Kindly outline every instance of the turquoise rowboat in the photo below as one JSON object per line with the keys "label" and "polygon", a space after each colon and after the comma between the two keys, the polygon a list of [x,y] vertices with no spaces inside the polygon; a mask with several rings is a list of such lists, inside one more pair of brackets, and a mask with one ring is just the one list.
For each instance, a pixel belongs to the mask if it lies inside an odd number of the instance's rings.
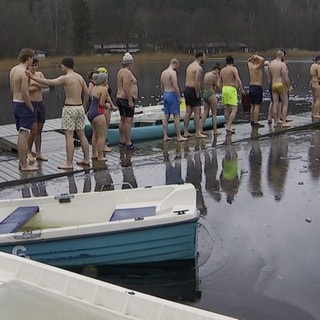
{"label": "turquoise rowboat", "polygon": [[[135,123],[135,126],[131,130],[131,138],[134,143],[138,142],[150,140],[157,140],[162,139],[163,135],[163,130],[162,123],[158,124],[156,121],[156,123],[144,124]],[[110,128],[107,133],[107,139],[110,145],[115,145],[119,144],[119,128]],[[90,124],[86,124],[85,129],[85,134],[90,142],[92,138],[92,129]],[[168,124],[168,135],[172,137],[176,135],[173,121]],[[212,118],[208,117],[204,124],[204,130],[212,130]],[[222,114],[217,117],[217,126],[220,127],[225,124],[225,118]],[[190,120],[189,125],[189,132],[191,133],[195,132],[194,120]],[[181,132],[183,132],[183,121],[181,120],[180,125]]]}
{"label": "turquoise rowboat", "polygon": [[197,233],[199,213],[196,207],[196,190],[192,184],[183,184],[98,192],[93,192],[69,195],[0,200],[0,251],[29,258],[36,261],[64,268],[84,267],[90,265],[120,265],[153,262],[195,259],[197,252]]}

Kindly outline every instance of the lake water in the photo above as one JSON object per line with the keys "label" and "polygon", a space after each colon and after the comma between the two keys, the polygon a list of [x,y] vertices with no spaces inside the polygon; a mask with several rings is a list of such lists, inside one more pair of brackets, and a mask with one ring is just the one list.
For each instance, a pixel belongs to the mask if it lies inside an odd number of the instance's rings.
{"label": "lake water", "polygon": [[[138,290],[246,320],[276,320],[281,319],[300,320],[319,319],[320,268],[319,230],[320,218],[319,204],[320,154],[320,129],[311,129],[260,139],[238,141],[233,137],[234,141],[224,146],[212,147],[201,140],[192,138],[185,143],[154,141],[139,144],[140,150],[125,155],[130,166],[118,164],[103,170],[8,188],[0,189],[0,198],[14,198],[100,190],[104,186],[114,183],[117,189],[128,183],[135,187],[176,183],[182,180],[192,183],[197,189],[197,206],[201,213],[199,229],[198,259],[187,264],[183,262],[139,266],[135,268],[98,268],[94,266],[77,271]],[[159,97],[158,76],[166,64],[150,63],[143,66],[136,64],[135,70],[139,83],[142,104],[155,103]],[[297,112],[304,102],[311,100],[308,86],[310,61],[290,61],[290,73],[295,86],[295,94],[291,97]],[[60,117],[63,94],[55,90],[45,96],[50,113],[58,111],[54,117]],[[232,180],[226,181],[223,174],[226,163],[231,160],[237,174]],[[244,61],[238,63],[242,81],[246,84],[248,75]],[[115,88],[114,80],[118,65],[108,66],[111,73],[111,87]],[[43,70],[48,77],[59,75],[59,69]],[[181,66],[178,79],[183,80],[185,64]],[[49,96],[59,101],[49,107]],[[209,68],[212,62],[206,62],[205,68]],[[305,103],[306,107],[310,112],[310,103]]]}
{"label": "lake water", "polygon": [[[136,63],[134,66],[134,72],[138,80],[139,92],[138,104],[144,106],[157,104],[162,101],[161,92],[159,85],[159,77],[162,70],[167,67],[167,63],[152,62],[146,63]],[[289,60],[290,76],[293,83],[294,91],[290,100],[295,100],[310,101],[311,95],[308,85],[310,79],[309,72],[310,63],[312,62],[310,58],[305,60]],[[9,93],[8,76],[8,72],[0,72],[0,85],[1,107],[3,111],[0,114],[0,124],[15,123],[11,109],[11,98]],[[47,107],[47,119],[60,118],[64,99],[64,92],[62,87],[55,87],[49,92],[44,92],[44,100]],[[121,64],[107,64],[110,76],[110,86],[113,91],[112,96],[115,103],[116,83],[116,74]],[[244,86],[249,86],[249,77],[246,62],[243,60],[236,60],[236,65],[239,69],[240,77],[242,78]],[[59,67],[41,68],[41,60],[40,62],[40,70],[44,73],[47,78],[54,78],[62,74]],[[178,72],[178,77],[180,88],[184,88],[185,69],[189,62],[182,62]],[[88,71],[99,66],[93,65],[81,66],[75,67],[76,71],[80,73],[86,79]],[[204,72],[208,71],[217,61],[224,65],[224,61],[212,60],[206,60],[204,67]],[[268,84],[265,77],[264,90],[267,97]]]}
{"label": "lake water", "polygon": [[[214,148],[198,139],[191,139],[186,143],[154,141],[141,144],[141,150],[127,156],[132,166],[116,166],[92,173],[82,174],[13,187],[0,190],[0,198],[13,198],[98,190],[113,182],[119,189],[125,182],[139,188],[148,185],[160,185],[185,181],[192,183],[197,189],[197,206],[201,213],[199,229],[198,260],[190,264],[179,262],[168,265],[145,265],[134,268],[107,268],[103,269],[92,267],[79,271],[93,276],[138,290],[246,320],[295,319],[318,319],[320,308],[318,301],[320,290],[320,251],[319,247],[320,239],[319,226],[320,130],[314,129],[260,139],[239,142],[235,141],[231,144]],[[232,158],[237,174],[230,182],[223,179],[223,167]]]}

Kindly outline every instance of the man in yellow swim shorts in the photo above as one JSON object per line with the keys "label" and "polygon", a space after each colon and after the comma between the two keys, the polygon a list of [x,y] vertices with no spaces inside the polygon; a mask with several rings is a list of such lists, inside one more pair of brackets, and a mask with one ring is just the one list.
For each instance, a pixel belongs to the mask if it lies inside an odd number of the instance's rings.
{"label": "man in yellow swim shorts", "polygon": [[[290,81],[288,73],[288,69],[286,63],[284,62],[285,54],[284,50],[278,50],[276,54],[276,58],[270,62],[269,67],[269,77],[271,85],[272,91],[273,111],[274,125],[275,127],[281,125],[284,127],[290,127],[286,122],[287,111],[288,107],[288,92],[291,87]],[[282,108],[282,114],[280,113]],[[282,122],[280,119],[281,116]]]}
{"label": "man in yellow swim shorts", "polygon": [[244,92],[242,82],[239,76],[238,69],[234,65],[234,60],[232,56],[226,56],[226,66],[222,69],[220,74],[222,87],[222,102],[225,107],[225,112],[226,128],[227,132],[231,133],[235,133],[235,130],[231,128],[232,123],[237,113],[238,107],[238,101],[237,90],[240,88],[243,94]]}

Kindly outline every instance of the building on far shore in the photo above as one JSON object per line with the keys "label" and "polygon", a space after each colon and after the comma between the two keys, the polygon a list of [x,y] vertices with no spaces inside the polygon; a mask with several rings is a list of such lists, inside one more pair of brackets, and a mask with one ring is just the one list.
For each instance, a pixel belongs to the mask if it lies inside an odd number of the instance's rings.
{"label": "building on far shore", "polygon": [[100,55],[104,55],[116,53],[126,53],[124,52],[136,53],[140,52],[140,48],[138,44],[134,43],[120,43],[116,44],[97,44],[93,46],[95,54]]}

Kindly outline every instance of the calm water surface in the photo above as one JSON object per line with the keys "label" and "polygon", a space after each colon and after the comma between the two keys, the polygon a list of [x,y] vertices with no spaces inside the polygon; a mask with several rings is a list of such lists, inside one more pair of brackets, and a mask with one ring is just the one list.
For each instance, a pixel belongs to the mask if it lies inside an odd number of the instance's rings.
{"label": "calm water surface", "polygon": [[136,187],[174,183],[183,180],[194,184],[197,189],[197,206],[201,213],[199,232],[198,260],[188,265],[183,262],[166,265],[148,265],[137,268],[97,269],[93,266],[82,272],[138,290],[246,320],[295,319],[319,319],[320,269],[319,197],[320,159],[320,130],[308,130],[257,140],[238,142],[227,141],[227,145],[213,148],[210,143],[192,139],[185,143],[167,142],[160,141],[144,143],[136,153],[127,155],[127,167],[119,165],[101,171],[0,190],[0,198],[14,198],[24,196],[55,195],[68,192],[84,192],[100,189],[113,182],[119,189],[125,181]]}

